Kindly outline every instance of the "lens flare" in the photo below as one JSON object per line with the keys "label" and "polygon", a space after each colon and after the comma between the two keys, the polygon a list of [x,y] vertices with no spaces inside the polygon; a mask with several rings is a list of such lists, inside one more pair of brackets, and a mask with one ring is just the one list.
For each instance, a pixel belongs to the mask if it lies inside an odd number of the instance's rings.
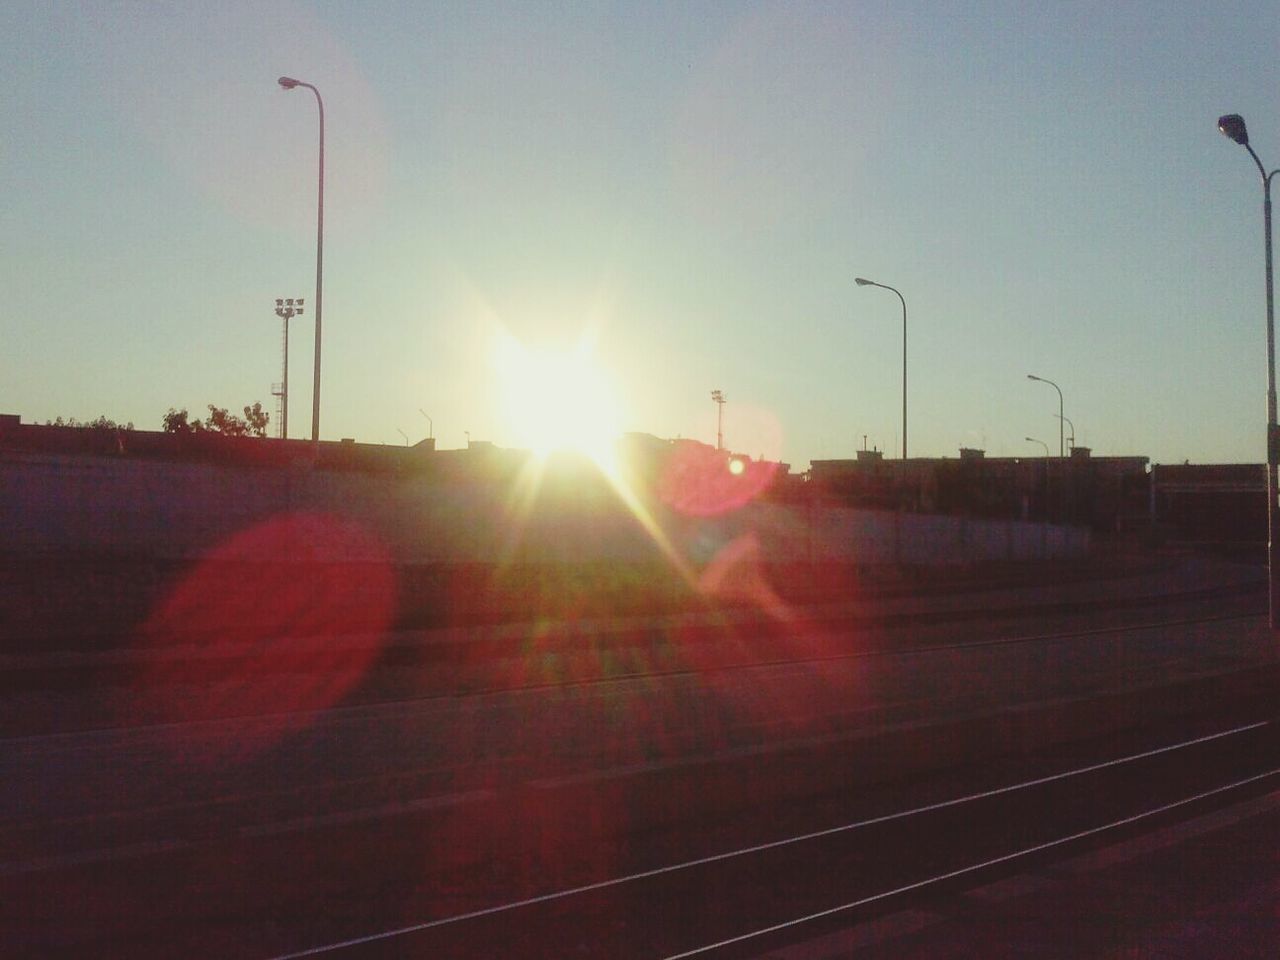
{"label": "lens flare", "polygon": [[663,502],[681,514],[700,517],[716,516],[738,509],[757,497],[771,484],[779,465],[769,461],[750,461],[695,442],[677,442],[667,459],[658,480],[658,493]]}
{"label": "lens flare", "polygon": [[[242,759],[310,721],[311,713],[334,705],[362,678],[375,659],[395,609],[396,579],[386,548],[359,525],[335,517],[305,514],[274,519],[239,533],[201,559],[159,603],[143,627],[141,640],[148,653],[122,710],[132,722],[169,724],[177,754],[199,761]],[[226,735],[214,721],[254,717],[251,734]]]}

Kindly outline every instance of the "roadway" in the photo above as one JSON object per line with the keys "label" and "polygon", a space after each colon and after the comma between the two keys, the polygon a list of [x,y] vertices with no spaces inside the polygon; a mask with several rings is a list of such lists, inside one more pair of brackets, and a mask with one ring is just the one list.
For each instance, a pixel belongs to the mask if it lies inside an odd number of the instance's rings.
{"label": "roadway", "polygon": [[[289,711],[292,684],[314,683],[314,671],[267,677],[279,696],[238,717],[208,714],[208,692],[191,673],[165,674],[165,684],[79,691],[71,684],[30,685],[5,697],[8,711],[27,705],[27,729],[3,741],[0,756],[0,920],[18,954],[275,956],[437,921],[450,922],[336,951],[332,955],[669,955],[808,914],[827,894],[848,903],[968,863],[1001,857],[1023,840],[1063,835],[1255,773],[1277,758],[1272,726],[1216,734],[1269,719],[1275,644],[1258,616],[1258,593],[1229,587],[1257,576],[1215,567],[1173,572],[1183,597],[1148,603],[1142,586],[1075,584],[1076,609],[1057,594],[908,598],[873,622],[816,610],[726,624],[675,622],[611,634],[607,644],[578,629],[578,665],[559,684],[528,665],[549,650],[489,650],[483,659],[410,655],[384,659],[341,701],[323,710]],[[998,794],[906,817],[679,869],[682,863],[993,790]],[[130,724],[140,695],[202,702],[200,719]],[[1186,746],[1083,774],[1061,773],[1185,742]],[[590,889],[460,921],[452,918],[579,888]],[[440,638],[416,637],[387,646],[425,652]],[[1005,787],[1050,775],[1053,783],[1009,792]]]}

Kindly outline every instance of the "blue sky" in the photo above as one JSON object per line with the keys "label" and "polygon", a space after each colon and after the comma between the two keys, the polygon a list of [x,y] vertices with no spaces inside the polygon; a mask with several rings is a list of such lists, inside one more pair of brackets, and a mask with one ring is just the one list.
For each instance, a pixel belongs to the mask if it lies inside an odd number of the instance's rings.
{"label": "blue sky", "polygon": [[[105,415],[155,430],[168,407],[268,405],[281,368],[276,296],[314,297],[316,112],[308,91],[277,88],[281,73],[313,81],[326,97],[327,157],[322,435],[396,444],[426,435],[425,408],[443,448],[482,438],[519,446],[492,354],[503,334],[538,348],[570,347],[587,331],[627,429],[715,440],[714,387],[725,390],[725,443],[792,462],[849,455],[864,442],[895,452],[900,444],[901,316],[893,294],[852,284],[858,274],[899,287],[909,303],[909,432],[912,455],[954,455],[963,444],[1001,455],[1034,455],[1028,434],[1056,444],[1057,395],[1026,372],[1058,381],[1079,442],[1102,454],[1143,454],[1157,461],[1260,461],[1266,420],[1261,188],[1248,155],[1215,131],[1219,113],[1242,112],[1263,160],[1280,167],[1280,22],[1269,4],[1016,3],[487,4],[231,2],[216,5],[10,2],[0,8],[0,180],[6,207],[0,222],[0,409],[34,420]],[[291,434],[309,436],[312,326],[305,316],[291,333]]]}

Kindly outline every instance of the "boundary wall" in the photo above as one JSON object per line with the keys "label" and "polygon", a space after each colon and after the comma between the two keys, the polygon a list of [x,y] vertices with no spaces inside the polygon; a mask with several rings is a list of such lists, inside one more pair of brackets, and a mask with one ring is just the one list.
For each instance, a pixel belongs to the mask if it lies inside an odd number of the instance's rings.
{"label": "boundary wall", "polygon": [[398,564],[648,562],[662,556],[653,534],[655,527],[670,548],[695,567],[711,562],[728,544],[749,543],[754,557],[764,562],[926,565],[1080,557],[1089,549],[1088,529],[1041,523],[854,509],[819,504],[754,502],[715,516],[688,517],[648,498],[643,500],[653,523],[647,529],[603,480],[551,491],[491,479],[463,482],[456,478],[315,471],[304,465],[285,469],[86,456],[11,453],[0,454],[0,551],[10,556],[118,555],[173,560],[197,559],[240,533],[283,516],[309,513],[359,526],[372,537],[315,542],[304,557],[245,555],[244,560],[358,561],[365,544],[385,550]]}

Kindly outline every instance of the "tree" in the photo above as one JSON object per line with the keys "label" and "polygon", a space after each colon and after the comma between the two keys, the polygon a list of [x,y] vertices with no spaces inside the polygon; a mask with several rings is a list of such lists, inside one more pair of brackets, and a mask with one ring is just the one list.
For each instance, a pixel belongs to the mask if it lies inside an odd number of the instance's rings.
{"label": "tree", "polygon": [[256,402],[251,406],[244,407],[244,418],[235,416],[225,408],[219,408],[212,404],[208,404],[209,416],[203,421],[191,419],[187,410],[170,408],[163,419],[163,430],[168,433],[185,434],[194,434],[207,432],[236,437],[266,438],[269,414],[263,410],[260,402]]}
{"label": "tree", "polygon": [[269,419],[269,414],[263,410],[260,402],[255,402],[252,407],[246,406],[244,410],[244,418],[250,435],[256,437],[263,438],[267,437],[267,426]]}
{"label": "tree", "polygon": [[101,431],[134,430],[133,422],[119,423],[101,414],[99,417],[91,421],[80,421],[73,417],[69,418],[58,417],[52,421],[46,421],[45,425],[86,429],[92,429]]}
{"label": "tree", "polygon": [[171,407],[163,418],[163,431],[167,433],[184,434],[202,431],[203,426],[198,420],[193,422],[189,421],[189,415],[187,409],[177,410]]}
{"label": "tree", "polygon": [[247,435],[247,426],[243,420],[233,415],[225,408],[218,408],[211,404],[207,406],[210,413],[205,422],[205,428],[210,431],[220,433],[227,436],[241,437]]}

